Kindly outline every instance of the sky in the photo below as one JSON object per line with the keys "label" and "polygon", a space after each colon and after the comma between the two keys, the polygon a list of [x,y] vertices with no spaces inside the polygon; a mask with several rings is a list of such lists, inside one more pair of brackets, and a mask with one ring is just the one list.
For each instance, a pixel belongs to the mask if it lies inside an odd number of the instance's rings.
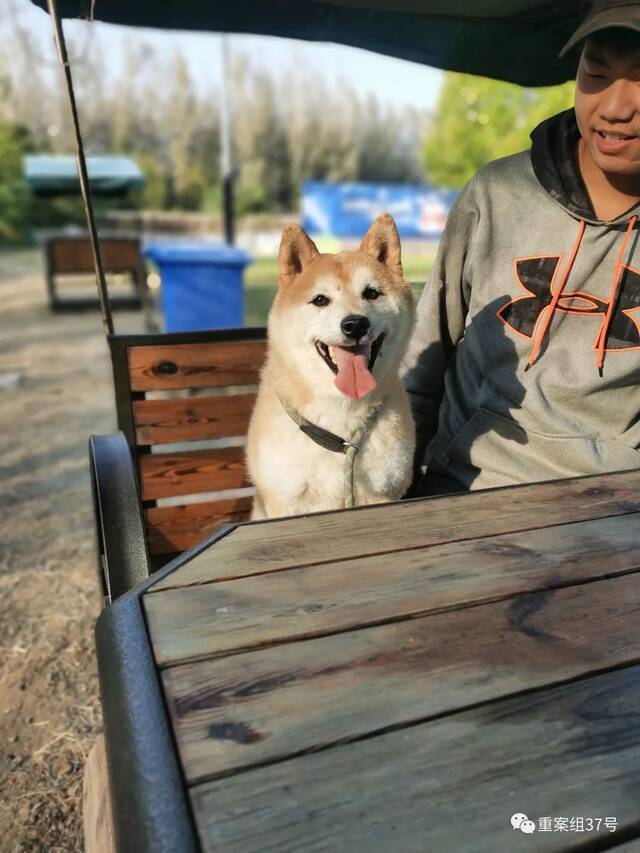
{"label": "sky", "polygon": [[[249,54],[257,65],[269,66],[276,71],[290,67],[292,62],[316,69],[330,83],[337,85],[346,79],[361,96],[372,91],[385,104],[431,109],[435,106],[442,80],[442,71],[403,60],[391,58],[356,48],[326,43],[313,43],[272,37],[233,35],[228,38],[231,50]],[[159,50],[170,52],[179,46],[187,59],[195,84],[204,89],[220,79],[220,35],[141,29],[69,20],[64,24],[67,35],[77,35],[88,50],[97,33],[106,56],[113,57],[112,67],[114,76],[118,73],[125,39],[139,39]],[[55,66],[55,55],[52,44],[51,23],[47,14],[31,4],[30,0],[0,0],[0,38],[24,41],[22,33],[27,32],[36,38],[43,68]]]}

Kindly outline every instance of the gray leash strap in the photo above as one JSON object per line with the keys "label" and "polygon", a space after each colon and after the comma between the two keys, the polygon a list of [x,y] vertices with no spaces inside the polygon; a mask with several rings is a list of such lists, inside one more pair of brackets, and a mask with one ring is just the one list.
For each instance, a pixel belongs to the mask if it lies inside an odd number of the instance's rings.
{"label": "gray leash strap", "polygon": [[280,398],[281,405],[291,418],[306,435],[319,445],[328,450],[345,454],[344,479],[344,508],[353,508],[355,504],[354,499],[354,474],[355,458],[363,441],[370,430],[383,403],[378,404],[370,409],[362,423],[349,442],[341,437],[310,422],[285,400]]}
{"label": "gray leash strap", "polygon": [[353,508],[355,504],[354,497],[354,473],[355,459],[356,455],[360,449],[361,444],[370,430],[378,414],[382,404],[380,402],[370,410],[363,422],[352,438],[351,442],[345,442],[346,447],[347,445],[344,472],[344,500],[345,508]]}

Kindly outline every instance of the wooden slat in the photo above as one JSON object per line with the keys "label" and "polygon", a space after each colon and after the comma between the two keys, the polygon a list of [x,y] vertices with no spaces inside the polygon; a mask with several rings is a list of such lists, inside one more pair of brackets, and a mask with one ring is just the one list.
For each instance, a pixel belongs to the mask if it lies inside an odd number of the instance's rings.
{"label": "wooden slat", "polygon": [[215,501],[209,501],[181,506],[161,507],[153,507],[146,510],[148,540],[149,548],[152,554],[172,553],[186,550],[201,541],[212,533],[223,524],[242,521],[250,516],[253,497],[242,497]]}
{"label": "wooden slat", "polygon": [[190,790],[203,851],[276,853],[280,851],[356,851],[360,853],[477,853],[481,851],[560,851],[598,840],[602,848],[616,844],[615,834],[602,827],[599,832],[535,832],[533,838],[511,829],[510,815],[522,811],[535,821],[544,816],[617,817],[619,834],[639,828],[638,769],[640,762],[640,667],[631,667],[577,682],[492,703],[438,720],[210,782]]}
{"label": "wooden slat", "polygon": [[293,567],[358,557],[366,553],[390,553],[407,548],[493,535],[575,521],[640,511],[640,472],[632,472],[567,480],[425,500],[411,501],[360,509],[355,512],[329,513],[242,526],[156,584],[154,590],[243,576]]}
{"label": "wooden slat", "polygon": [[275,760],[430,716],[456,710],[522,690],[572,678],[591,671],[640,660],[640,574],[520,597],[505,602],[455,611],[251,653],[170,668],[163,673],[165,692],[187,781],[192,784],[236,768]]}
{"label": "wooden slat", "polygon": [[139,391],[257,384],[266,351],[266,343],[261,341],[247,340],[248,341],[178,344],[163,346],[133,346],[128,351],[129,367],[132,390]]}
{"label": "wooden slat", "polygon": [[142,445],[210,439],[228,436],[245,436],[255,400],[255,394],[179,399],[143,400],[134,401],[133,406],[137,443]]}
{"label": "wooden slat", "polygon": [[244,447],[231,447],[205,450],[141,455],[139,460],[143,499],[151,499],[164,497],[238,488],[247,485],[244,457]]}
{"label": "wooden slat", "polygon": [[631,571],[640,567],[639,518],[637,514],[455,543],[344,562],[331,563],[230,581],[146,593],[143,599],[157,662],[162,665],[189,659],[336,632],[396,619],[504,598],[521,592],[548,589],[585,580]]}
{"label": "wooden slat", "polygon": [[[94,271],[94,264],[90,241],[86,239],[54,239],[49,242],[50,256],[53,270],[56,274],[79,273],[88,273]],[[101,258],[106,272],[117,272],[136,271],[141,263],[141,259],[138,241],[129,239],[100,239],[100,246]]]}
{"label": "wooden slat", "polygon": [[82,812],[84,835],[84,853],[117,853],[113,831],[113,817],[108,782],[108,773],[104,734],[99,734],[90,751],[85,765],[83,783],[83,797]]}

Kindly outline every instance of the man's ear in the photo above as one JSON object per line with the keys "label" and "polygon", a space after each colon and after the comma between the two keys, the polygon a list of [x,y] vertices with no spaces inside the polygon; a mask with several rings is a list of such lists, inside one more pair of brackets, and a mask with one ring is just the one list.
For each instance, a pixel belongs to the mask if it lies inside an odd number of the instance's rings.
{"label": "man's ear", "polygon": [[317,247],[302,228],[296,224],[291,224],[284,227],[279,250],[279,283],[281,287],[288,285],[298,276],[319,253]]}
{"label": "man's ear", "polygon": [[403,277],[401,261],[401,245],[396,225],[393,218],[387,213],[383,213],[376,218],[370,227],[362,241],[360,251],[364,252],[386,266],[395,276]]}

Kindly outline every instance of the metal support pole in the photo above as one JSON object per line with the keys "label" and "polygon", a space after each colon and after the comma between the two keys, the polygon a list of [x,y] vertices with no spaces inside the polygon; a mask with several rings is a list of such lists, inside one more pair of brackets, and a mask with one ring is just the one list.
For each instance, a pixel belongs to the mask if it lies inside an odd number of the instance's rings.
{"label": "metal support pole", "polygon": [[49,13],[54,25],[54,35],[59,59],[63,68],[65,80],[73,121],[76,141],[78,174],[92,250],[99,299],[103,323],[107,335],[112,335],[114,330],[106,280],[101,258],[100,249],[91,197],[83,142],[80,129],[72,78],[63,29],[57,6],[56,0],[47,0]]}
{"label": "metal support pole", "polygon": [[229,245],[233,245],[235,240],[234,203],[234,181],[235,177],[233,143],[233,124],[232,103],[229,76],[230,65],[228,37],[222,34],[221,39],[222,73],[221,78],[221,109],[220,134],[222,197],[222,204],[225,242]]}

